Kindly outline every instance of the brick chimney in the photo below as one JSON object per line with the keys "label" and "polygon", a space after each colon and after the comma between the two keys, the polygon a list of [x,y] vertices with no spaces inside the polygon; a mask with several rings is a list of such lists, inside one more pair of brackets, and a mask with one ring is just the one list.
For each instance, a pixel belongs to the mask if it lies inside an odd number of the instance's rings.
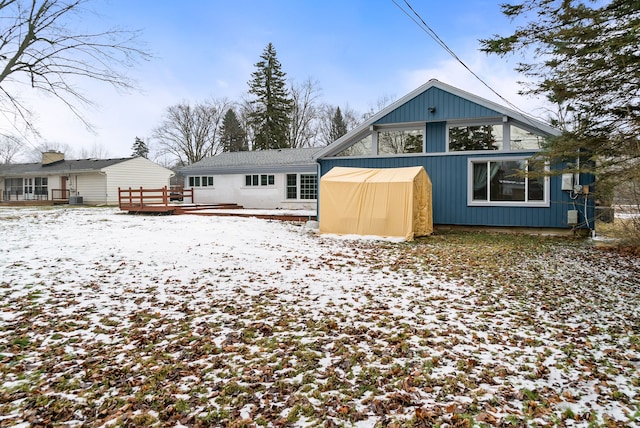
{"label": "brick chimney", "polygon": [[43,166],[51,164],[65,160],[64,159],[64,153],[56,151],[48,151],[42,153],[42,164]]}

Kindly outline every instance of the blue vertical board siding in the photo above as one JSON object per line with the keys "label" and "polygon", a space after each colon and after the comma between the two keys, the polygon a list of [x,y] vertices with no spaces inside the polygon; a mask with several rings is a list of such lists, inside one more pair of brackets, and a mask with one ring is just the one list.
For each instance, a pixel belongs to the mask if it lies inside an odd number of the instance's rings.
{"label": "blue vertical board siding", "polygon": [[426,124],[426,153],[441,153],[446,152],[446,122],[432,122]]}
{"label": "blue vertical board siding", "polygon": [[[443,121],[454,119],[476,118],[501,116],[501,113],[437,88],[433,87],[390,112],[375,122],[375,124],[393,124],[407,122],[420,122]],[[436,108],[433,113],[429,111],[430,107]]]}
{"label": "blue vertical board siding", "polygon": [[[550,177],[550,207],[471,206],[467,205],[468,157],[479,158],[477,153],[472,155],[382,157],[360,158],[326,158],[318,160],[321,176],[336,166],[370,168],[390,168],[414,166],[423,166],[432,181],[433,207],[434,224],[447,225],[530,227],[543,228],[568,228],[567,219],[567,211],[575,208],[568,192],[561,191],[561,177]],[[594,208],[591,201],[587,209],[587,218],[593,218]],[[580,210],[580,220],[584,220],[584,206],[577,206]],[[588,177],[585,177],[583,183],[588,183]]]}
{"label": "blue vertical board siding", "polygon": [[[575,208],[568,192],[561,190],[561,177],[550,177],[550,207],[514,206],[469,206],[467,202],[468,188],[468,158],[510,156],[508,152],[493,153],[447,154],[447,121],[454,120],[494,118],[505,114],[434,86],[412,98],[375,121],[374,125],[413,123],[426,123],[426,153],[421,156],[372,157],[366,158],[331,157],[318,159],[321,176],[335,166],[370,168],[388,168],[414,166],[423,166],[431,179],[433,196],[433,218],[435,224],[465,225],[472,226],[495,226],[568,228],[567,219],[567,211]],[[595,210],[592,199],[587,209],[581,208],[580,220],[594,217]],[[585,176],[580,179],[581,184],[591,184],[593,178]],[[534,153],[520,153],[518,155],[528,156]]]}

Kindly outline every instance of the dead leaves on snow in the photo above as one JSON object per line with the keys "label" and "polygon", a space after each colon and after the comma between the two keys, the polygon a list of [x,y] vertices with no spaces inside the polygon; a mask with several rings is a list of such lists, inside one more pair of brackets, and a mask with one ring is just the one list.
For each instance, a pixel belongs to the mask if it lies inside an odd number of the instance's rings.
{"label": "dead leaves on snow", "polygon": [[[125,286],[120,293],[110,290],[103,308],[82,299],[79,293],[100,293],[100,281],[64,290],[46,289],[46,283],[33,285],[27,294],[8,283],[2,284],[3,312],[11,313],[0,329],[0,372],[6,381],[0,390],[0,415],[11,423],[87,425],[118,424],[125,426],[239,426],[348,425],[368,419],[382,426],[518,426],[591,421],[608,425],[619,423],[606,412],[633,415],[640,399],[638,373],[640,335],[637,329],[638,290],[631,273],[636,271],[621,259],[614,262],[629,269],[609,273],[588,251],[548,241],[529,245],[519,237],[495,243],[497,238],[466,237],[472,242],[436,237],[410,244],[354,242],[329,249],[318,259],[282,256],[282,269],[256,273],[245,267],[202,273],[189,279],[162,277]],[[116,260],[112,266],[104,261],[95,266],[104,279],[133,267]],[[279,288],[285,271],[301,270],[299,277]],[[580,271],[575,259],[588,260],[589,270]],[[595,265],[604,273],[599,277],[589,276]],[[596,395],[597,399],[584,405],[585,397]],[[220,283],[238,282],[227,290]],[[588,283],[575,280],[589,277]]]}

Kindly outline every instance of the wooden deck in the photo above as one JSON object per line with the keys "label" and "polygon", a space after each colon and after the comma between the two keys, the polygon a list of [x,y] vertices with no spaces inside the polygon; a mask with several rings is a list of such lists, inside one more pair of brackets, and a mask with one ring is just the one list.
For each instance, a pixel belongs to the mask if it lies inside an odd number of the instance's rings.
{"label": "wooden deck", "polygon": [[[271,212],[267,213],[241,213],[243,207],[234,203],[200,204],[194,202],[193,189],[170,190],[165,187],[157,189],[146,189],[142,188],[136,188],[118,189],[119,210],[134,214],[180,215],[184,214],[214,216],[230,216],[251,217],[274,220],[304,222],[317,219],[315,215],[276,214]],[[237,212],[229,212],[228,210],[237,210]],[[191,203],[185,203],[186,198]]]}
{"label": "wooden deck", "polygon": [[5,207],[23,207],[27,206],[31,207],[36,206],[51,206],[59,202],[50,200],[49,200],[10,200],[6,201],[0,201],[0,206]]}
{"label": "wooden deck", "polygon": [[142,213],[173,214],[180,205],[173,202],[182,201],[189,199],[193,204],[193,189],[184,189],[177,191],[170,190],[166,187],[153,189],[135,188],[128,188],[126,189],[118,188],[118,201],[120,210],[127,211],[130,213]]}

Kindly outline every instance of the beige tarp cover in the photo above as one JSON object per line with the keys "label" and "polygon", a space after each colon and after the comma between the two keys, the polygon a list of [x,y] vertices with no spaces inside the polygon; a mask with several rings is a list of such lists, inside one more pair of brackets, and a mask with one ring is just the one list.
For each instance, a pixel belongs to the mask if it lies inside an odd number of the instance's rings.
{"label": "beige tarp cover", "polygon": [[427,235],[433,232],[432,207],[432,188],[430,179],[423,167],[389,168],[375,169],[334,167],[320,179],[319,225],[320,233],[370,235],[389,237],[400,237],[410,241],[415,237]]}

